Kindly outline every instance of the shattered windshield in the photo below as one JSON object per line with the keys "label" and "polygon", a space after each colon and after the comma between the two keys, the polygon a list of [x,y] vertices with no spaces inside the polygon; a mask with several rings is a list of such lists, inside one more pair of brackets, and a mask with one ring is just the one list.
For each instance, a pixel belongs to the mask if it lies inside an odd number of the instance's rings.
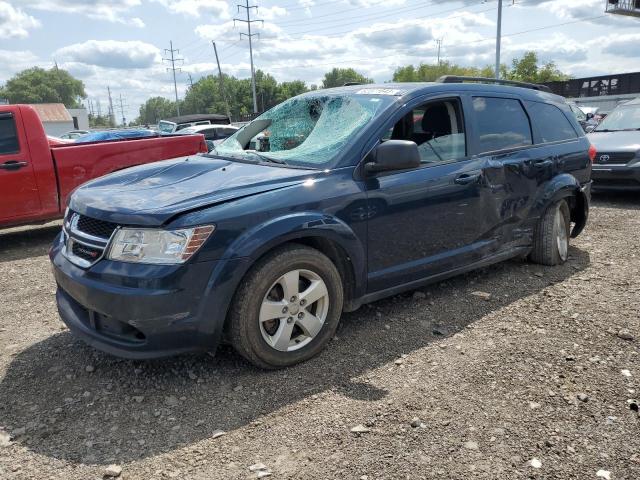
{"label": "shattered windshield", "polygon": [[384,95],[334,94],[319,92],[295,97],[275,107],[262,115],[216,147],[216,153],[221,155],[242,156],[249,159],[257,153],[261,159],[300,166],[320,167],[332,160],[351,139],[357,134],[377,115],[393,101],[393,97]]}

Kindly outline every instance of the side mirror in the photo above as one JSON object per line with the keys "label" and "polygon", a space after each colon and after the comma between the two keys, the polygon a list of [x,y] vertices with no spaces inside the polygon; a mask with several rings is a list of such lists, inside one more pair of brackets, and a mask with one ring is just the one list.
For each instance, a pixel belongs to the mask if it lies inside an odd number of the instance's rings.
{"label": "side mirror", "polygon": [[388,140],[378,145],[374,152],[374,160],[365,164],[364,167],[366,173],[373,173],[386,171],[412,169],[420,166],[421,160],[417,145],[414,141],[400,140]]}

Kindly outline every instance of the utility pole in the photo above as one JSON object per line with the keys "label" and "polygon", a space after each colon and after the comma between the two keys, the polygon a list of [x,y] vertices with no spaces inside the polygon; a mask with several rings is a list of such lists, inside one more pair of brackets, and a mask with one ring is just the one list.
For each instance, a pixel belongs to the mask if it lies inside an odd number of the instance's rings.
{"label": "utility pole", "polygon": [[125,109],[125,108],[129,106],[123,103],[123,101],[122,94],[119,94],[119,100],[120,114],[121,112],[123,126],[126,126]]}
{"label": "utility pole", "polygon": [[260,35],[251,32],[251,27],[252,23],[260,22],[264,24],[263,20],[251,20],[250,15],[251,9],[255,8],[257,13],[257,5],[249,6],[249,0],[245,0],[245,5],[237,4],[238,12],[239,12],[241,8],[246,10],[246,20],[244,19],[234,18],[234,26],[236,21],[242,22],[247,24],[248,33],[240,32],[240,39],[244,35],[248,37],[249,43],[252,87],[253,105],[254,114],[258,112],[256,90],[255,73],[253,60],[252,39],[253,36]]}
{"label": "utility pole", "polygon": [[441,51],[442,39],[436,39],[437,47],[437,65],[440,66]]}
{"label": "utility pole", "polygon": [[500,79],[500,59],[501,37],[502,15],[502,0],[498,0],[498,14],[497,23],[496,46],[496,53],[495,76],[496,79]]}
{"label": "utility pole", "polygon": [[171,58],[164,58],[162,59],[171,62],[171,67],[166,69],[167,71],[172,70],[173,74],[174,87],[176,106],[178,116],[180,115],[180,111],[178,97],[176,77],[176,70],[181,71],[181,69],[175,67],[175,62],[181,62],[184,60],[181,58],[175,58],[174,53],[179,53],[179,49],[173,49],[172,42],[170,40],[170,49],[165,49],[165,53],[169,53]]}
{"label": "utility pole", "polygon": [[99,99],[98,99],[96,103],[97,103],[96,107],[97,111],[97,116],[99,117],[103,116],[101,114],[101,103]]}
{"label": "utility pole", "polygon": [[115,114],[113,106],[112,98],[111,93],[109,85],[107,88],[108,92],[109,106],[109,114],[110,122],[114,127],[116,123],[115,120]]}
{"label": "utility pole", "polygon": [[190,84],[190,88],[193,88],[193,84],[192,77],[191,73],[188,73],[189,82]]}
{"label": "utility pole", "polygon": [[216,45],[215,41],[211,41],[213,46],[217,64],[218,68],[220,88],[221,94],[223,98],[226,108],[226,112],[229,119],[231,120],[231,114],[229,104],[225,93],[224,86],[224,81],[222,73],[219,59]]}

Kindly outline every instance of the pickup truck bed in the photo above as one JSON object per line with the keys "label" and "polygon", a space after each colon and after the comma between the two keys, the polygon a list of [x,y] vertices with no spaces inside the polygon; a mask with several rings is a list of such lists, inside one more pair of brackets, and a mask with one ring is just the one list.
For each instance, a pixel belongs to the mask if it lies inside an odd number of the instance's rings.
{"label": "pickup truck bed", "polygon": [[0,228],[33,223],[40,223],[62,217],[70,193],[81,184],[109,173],[133,166],[207,151],[203,135],[182,135],[75,144],[54,144],[47,139],[41,122],[34,109],[25,105],[0,105],[0,189],[2,200],[0,204]]}

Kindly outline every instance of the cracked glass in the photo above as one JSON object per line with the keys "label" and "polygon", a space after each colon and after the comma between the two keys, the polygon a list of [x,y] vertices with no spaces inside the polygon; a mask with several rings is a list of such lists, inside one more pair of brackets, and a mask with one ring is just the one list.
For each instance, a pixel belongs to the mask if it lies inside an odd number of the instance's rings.
{"label": "cracked glass", "polygon": [[220,155],[245,156],[249,159],[257,152],[264,159],[282,163],[318,168],[332,161],[350,141],[354,139],[363,129],[393,101],[393,96],[364,94],[329,94],[325,93],[307,94],[290,99],[271,109],[216,147],[215,153]]}

